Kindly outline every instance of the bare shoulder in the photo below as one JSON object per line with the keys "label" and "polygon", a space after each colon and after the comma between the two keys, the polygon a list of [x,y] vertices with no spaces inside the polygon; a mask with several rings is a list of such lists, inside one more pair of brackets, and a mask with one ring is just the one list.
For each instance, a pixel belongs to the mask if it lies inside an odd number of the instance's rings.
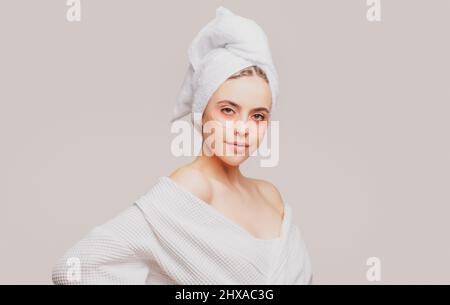
{"label": "bare shoulder", "polygon": [[202,200],[208,203],[212,200],[212,190],[211,185],[207,177],[200,171],[196,169],[192,168],[188,166],[183,166],[173,171],[169,176],[172,180],[191,193]]}
{"label": "bare shoulder", "polygon": [[260,192],[274,207],[277,210],[282,214],[284,209],[283,199],[281,194],[276,186],[272,183],[268,181],[260,179],[250,178],[257,186]]}

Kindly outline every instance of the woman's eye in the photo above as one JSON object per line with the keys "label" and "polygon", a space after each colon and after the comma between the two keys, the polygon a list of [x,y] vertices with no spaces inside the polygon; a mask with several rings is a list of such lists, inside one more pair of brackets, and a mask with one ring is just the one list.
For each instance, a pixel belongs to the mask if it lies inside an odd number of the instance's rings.
{"label": "woman's eye", "polygon": [[265,116],[261,114],[255,114],[254,117],[255,117],[257,121],[261,121],[265,119]]}
{"label": "woman's eye", "polygon": [[227,114],[227,115],[235,113],[234,112],[234,110],[230,108],[224,108],[220,110],[222,111],[220,112]]}

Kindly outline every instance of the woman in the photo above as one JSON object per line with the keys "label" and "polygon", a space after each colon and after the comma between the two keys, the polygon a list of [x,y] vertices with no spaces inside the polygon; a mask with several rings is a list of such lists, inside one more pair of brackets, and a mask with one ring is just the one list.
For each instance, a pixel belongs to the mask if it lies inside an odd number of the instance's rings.
{"label": "woman", "polygon": [[310,260],[298,227],[292,223],[292,207],[283,201],[276,187],[268,182],[243,176],[238,168],[259,146],[264,135],[278,96],[278,84],[266,37],[261,28],[253,21],[236,15],[224,7],[216,9],[216,17],[199,32],[189,48],[190,65],[178,98],[172,122],[190,113],[193,124],[202,136],[202,147],[199,155],[193,162],[178,169],[169,175],[160,177],[148,192],[135,201],[133,205],[106,223],[96,227],[63,256],[53,270],[53,283],[58,284],[309,284],[312,279]]}

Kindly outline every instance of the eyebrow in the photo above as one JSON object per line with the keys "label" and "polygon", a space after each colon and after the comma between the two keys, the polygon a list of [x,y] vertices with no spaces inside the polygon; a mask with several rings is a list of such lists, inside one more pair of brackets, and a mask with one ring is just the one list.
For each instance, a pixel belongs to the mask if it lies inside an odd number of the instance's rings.
{"label": "eyebrow", "polygon": [[[220,101],[216,104],[222,104],[227,103],[235,107],[240,109],[241,107],[241,106],[234,102],[227,100],[223,100],[221,101]],[[265,107],[260,107],[252,109],[254,111],[265,111],[269,113],[270,113],[269,109]]]}

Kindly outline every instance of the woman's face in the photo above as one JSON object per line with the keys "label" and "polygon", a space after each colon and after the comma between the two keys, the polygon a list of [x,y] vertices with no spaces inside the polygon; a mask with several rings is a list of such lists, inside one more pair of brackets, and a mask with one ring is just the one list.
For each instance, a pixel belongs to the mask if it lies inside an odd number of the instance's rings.
{"label": "woman's face", "polygon": [[234,166],[238,165],[247,159],[259,146],[265,134],[269,122],[272,103],[272,98],[269,84],[264,79],[256,75],[251,76],[245,76],[235,79],[230,79],[224,82],[216,91],[210,99],[203,114],[203,135],[204,145],[210,155],[214,154],[224,162]]}

